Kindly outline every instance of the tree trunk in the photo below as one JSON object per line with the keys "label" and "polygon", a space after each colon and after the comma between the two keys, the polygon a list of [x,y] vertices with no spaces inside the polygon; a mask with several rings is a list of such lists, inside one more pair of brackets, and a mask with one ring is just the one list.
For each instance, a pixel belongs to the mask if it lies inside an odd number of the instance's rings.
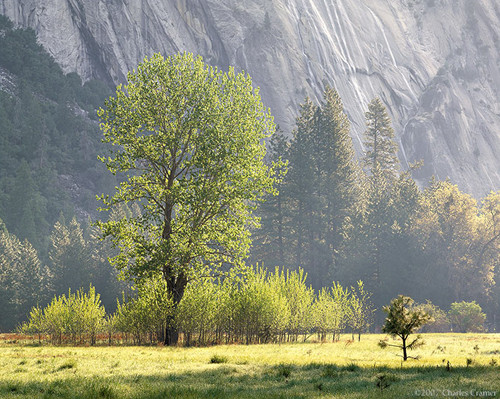
{"label": "tree trunk", "polygon": [[[165,333],[165,339],[164,344],[167,346],[173,346],[178,344],[179,332],[177,326],[175,326],[175,319],[173,315],[169,315],[167,318],[166,328]],[[176,308],[177,307],[174,307],[174,312]]]}
{"label": "tree trunk", "polygon": [[302,261],[301,257],[302,251],[302,219],[301,221],[302,213],[302,201],[299,201],[298,211],[299,219],[298,218],[297,239],[296,258],[298,267],[302,267],[301,261]]}
{"label": "tree trunk", "polygon": [[281,203],[281,196],[279,193],[277,198],[278,214],[278,241],[279,257],[281,264],[285,264],[284,255],[283,224],[282,206]]}
{"label": "tree trunk", "polygon": [[164,269],[164,277],[167,283],[167,291],[173,302],[173,312],[168,316],[166,321],[165,338],[164,344],[167,346],[173,346],[178,344],[179,336],[179,331],[175,323],[175,315],[176,315],[178,306],[183,296],[187,283],[187,276],[182,272],[177,275],[174,274],[171,268],[167,266]]}
{"label": "tree trunk", "polygon": [[403,360],[406,361],[407,359],[407,354],[406,339],[404,338],[403,337],[402,342],[403,356]]}

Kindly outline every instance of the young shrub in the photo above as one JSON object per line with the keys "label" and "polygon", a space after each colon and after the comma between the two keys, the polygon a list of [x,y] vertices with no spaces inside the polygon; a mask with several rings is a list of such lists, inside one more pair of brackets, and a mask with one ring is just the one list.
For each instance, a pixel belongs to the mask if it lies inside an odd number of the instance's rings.
{"label": "young shrub", "polygon": [[108,337],[108,345],[112,345],[112,339],[113,335],[117,330],[116,325],[117,319],[115,315],[113,314],[107,314],[105,318],[103,328],[103,330],[107,333]]}
{"label": "young shrub", "polygon": [[322,370],[321,375],[324,378],[337,378],[339,374],[339,370],[337,366],[332,364],[327,364],[329,365],[324,366]]}
{"label": "young shrub", "polygon": [[41,343],[41,335],[46,333],[46,328],[43,311],[38,305],[34,307],[30,310],[28,321],[21,325],[20,332],[26,334],[37,334],[38,336],[39,343]]}
{"label": "young shrub", "polygon": [[350,293],[348,288],[344,288],[338,283],[333,282],[333,286],[331,287],[331,291],[333,302],[332,324],[333,330],[333,340],[337,339],[338,340],[340,339],[340,335],[345,329],[349,319],[350,319],[351,308],[350,307]]}
{"label": "young shrub", "polygon": [[319,340],[323,342],[326,338],[327,334],[333,330],[333,324],[332,322],[334,310],[333,299],[330,292],[327,288],[322,288],[319,292],[314,302],[311,313],[313,316],[313,323],[314,329],[318,335]]}
{"label": "young shrub", "polygon": [[341,332],[343,332],[350,317],[349,290],[334,282],[332,288],[321,288],[312,307],[313,323],[314,328],[317,333],[320,340],[324,341],[329,333],[333,333],[333,339],[338,338]]}
{"label": "young shrub", "polygon": [[230,271],[229,275],[224,277],[219,277],[217,281],[217,299],[216,297],[217,306],[215,310],[214,320],[216,333],[216,338],[217,342],[222,342],[223,340],[227,343],[234,342],[238,340],[237,332],[235,328],[236,312],[236,308],[234,298],[236,297],[237,283],[242,278],[233,271]]}
{"label": "young shrub", "polygon": [[140,344],[145,340],[149,340],[151,344],[155,338],[157,340],[162,340],[162,334],[165,331],[166,321],[172,310],[171,303],[165,286],[166,282],[162,279],[158,277],[152,277],[142,281],[133,288],[137,291],[137,296],[129,298],[123,296],[122,303],[117,300],[117,308],[114,315],[114,325],[117,331],[132,335],[135,343]]}
{"label": "young shrub", "polygon": [[372,322],[374,310],[370,298],[371,298],[371,294],[365,291],[363,282],[361,280],[357,282],[357,287],[351,287],[351,295],[349,299],[349,305],[350,307],[348,323],[352,330],[353,334],[356,333],[358,336],[358,341],[360,341],[361,333],[368,331]]}
{"label": "young shrub", "polygon": [[286,280],[286,274],[277,267],[276,267],[274,273],[269,273],[266,280],[267,294],[270,298],[270,302],[269,306],[271,315],[269,326],[270,339],[277,340],[281,342],[284,338],[291,317],[290,304],[287,298],[285,290]]}
{"label": "young shrub", "polygon": [[275,278],[269,277],[264,269],[258,268],[249,270],[244,279],[239,285],[239,289],[235,290],[231,298],[233,302],[234,316],[234,327],[241,339],[244,339],[247,344],[252,343],[261,343],[268,342],[283,333],[288,321],[289,316],[289,311],[285,296],[279,288]]}
{"label": "young shrub", "polygon": [[226,363],[228,362],[228,358],[224,356],[215,354],[210,358],[210,363],[213,364],[221,364]]}
{"label": "young shrub", "polygon": [[305,283],[307,275],[300,267],[298,271],[294,271],[286,270],[286,277],[284,271],[282,272],[284,281],[283,290],[289,309],[289,316],[287,328],[290,340],[297,341],[300,334],[305,338],[312,328],[312,316],[310,310],[314,302],[314,290]]}
{"label": "young shrub", "polygon": [[281,364],[277,367],[277,371],[278,377],[283,377],[286,379],[287,379],[291,376],[292,370],[292,366],[290,365],[285,364]]}
{"label": "young shrub", "polygon": [[56,369],[56,371],[60,371],[63,370],[76,368],[77,364],[76,360],[72,359],[68,359],[70,360],[67,360],[61,365]]}
{"label": "young shrub", "polygon": [[43,315],[45,330],[50,336],[53,343],[57,342],[62,344],[63,335],[68,333],[70,329],[72,316],[71,318],[69,307],[66,304],[66,298],[64,294],[60,296],[55,296],[50,303],[44,310]]}
{"label": "young shrub", "polygon": [[83,331],[88,335],[91,346],[96,343],[97,334],[104,330],[106,313],[105,309],[100,300],[100,295],[95,290],[95,288],[91,284],[87,293],[80,289],[77,293],[77,303],[82,316],[83,326]]}
{"label": "young shrub", "polygon": [[484,323],[486,319],[486,315],[482,311],[481,307],[475,301],[469,302],[463,301],[459,303],[452,303],[448,315],[452,324],[454,331],[465,333],[468,332],[480,332],[484,330]]}
{"label": "young shrub", "polygon": [[376,384],[375,382],[376,387],[380,389],[381,392],[390,386],[392,382],[394,382],[398,381],[398,377],[392,374],[380,374],[376,376]]}
{"label": "young shrub", "polygon": [[198,344],[203,345],[207,344],[213,336],[215,328],[215,317],[217,306],[217,287],[211,277],[201,277],[189,283],[182,299],[177,308],[176,321],[179,328],[184,334],[185,345],[190,346],[196,333],[198,337]]}
{"label": "young shrub", "polygon": [[37,306],[32,309],[29,316],[29,320],[22,327],[22,331],[28,333],[36,333],[40,335],[45,332],[50,335],[52,342],[62,343],[63,337],[71,336],[73,343],[79,338],[81,342],[88,335],[91,344],[95,344],[97,335],[103,328],[106,313],[104,308],[100,302],[100,296],[95,291],[94,287],[90,285],[88,293],[85,293],[81,288],[75,295],[69,290],[67,295],[55,296],[50,303],[43,310]]}
{"label": "young shrub", "polygon": [[408,359],[407,350],[415,348],[423,344],[419,335],[412,341],[408,343],[408,337],[429,321],[432,319],[428,314],[420,310],[412,310],[413,300],[409,297],[401,295],[392,300],[390,305],[383,308],[387,315],[384,326],[382,328],[382,332],[387,333],[394,337],[399,337],[402,341],[401,345],[393,345],[381,340],[378,345],[384,348],[387,346],[394,346],[402,349],[404,362]]}

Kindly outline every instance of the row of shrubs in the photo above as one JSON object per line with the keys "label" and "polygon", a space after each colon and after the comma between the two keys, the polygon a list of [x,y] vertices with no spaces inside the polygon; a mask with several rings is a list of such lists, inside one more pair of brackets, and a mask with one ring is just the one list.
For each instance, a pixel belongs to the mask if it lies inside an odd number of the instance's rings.
{"label": "row of shrubs", "polygon": [[[37,306],[31,310],[28,321],[20,327],[23,333],[47,336],[54,343],[72,342],[94,344],[98,335],[104,335],[110,344],[115,341],[138,344],[159,342],[163,341],[167,320],[172,320],[180,330],[184,345],[204,345],[218,343],[257,343],[305,340],[313,335],[323,342],[328,337],[338,340],[341,333],[357,334],[359,340],[362,333],[368,331],[372,323],[374,309],[361,281],[354,287],[343,287],[338,282],[317,292],[305,284],[306,276],[302,270],[294,271],[276,269],[272,273],[260,268],[253,268],[242,274],[219,278],[208,277],[195,279],[188,284],[182,300],[175,311],[168,297],[165,282],[160,278],[151,278],[134,287],[135,295],[121,298],[114,313],[107,314],[93,286],[86,293],[82,289],[74,293],[54,297],[51,303],[43,309]],[[428,302],[419,306],[433,317],[433,322],[424,327],[427,332],[449,332],[452,323],[456,331],[480,331],[485,319],[478,304],[464,302],[452,304],[448,315],[432,303]]]}
{"label": "row of shrubs", "polygon": [[74,343],[87,341],[91,344],[95,344],[98,334],[109,328],[110,324],[110,318],[106,313],[105,309],[100,300],[100,295],[95,291],[95,287],[90,286],[88,293],[81,289],[74,293],[69,290],[68,295],[55,296],[50,303],[43,309],[38,306],[32,308],[30,312],[28,321],[22,324],[20,328],[20,332],[30,334],[37,334],[40,340],[42,335],[49,335],[52,343],[61,343],[64,341],[70,341]]}
{"label": "row of shrubs", "polygon": [[107,314],[93,286],[86,292],[82,289],[74,293],[54,297],[51,303],[44,308],[37,306],[31,310],[28,321],[20,327],[23,333],[47,336],[53,343],[74,342],[95,344],[97,334],[107,334],[110,344],[118,332],[125,341],[136,343],[163,341],[166,320],[173,319],[182,334],[184,345],[203,345],[215,343],[255,343],[293,341],[317,334],[319,339],[324,340],[329,334],[335,338],[347,331],[360,335],[369,329],[373,312],[369,294],[365,290],[361,281],[354,287],[342,287],[338,282],[317,292],[305,284],[306,276],[302,270],[294,271],[276,269],[270,273],[258,267],[245,273],[224,278],[209,277],[194,279],[188,284],[182,300],[175,311],[168,297],[165,282],[160,278],[151,278],[136,286],[134,295],[118,301],[116,312]]}

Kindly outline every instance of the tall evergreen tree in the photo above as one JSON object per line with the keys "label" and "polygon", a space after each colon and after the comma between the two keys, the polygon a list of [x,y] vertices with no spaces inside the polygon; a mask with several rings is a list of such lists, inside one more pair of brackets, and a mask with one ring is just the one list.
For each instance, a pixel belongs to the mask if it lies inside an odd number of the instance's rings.
{"label": "tall evergreen tree", "polygon": [[361,172],[354,158],[354,151],[349,132],[349,122],[343,110],[343,105],[338,94],[333,88],[327,87],[324,93],[324,99],[321,106],[317,106],[307,97],[302,107],[288,152],[289,170],[285,180],[285,184],[291,212],[290,224],[293,235],[292,243],[295,255],[295,265],[303,268],[307,271],[314,287],[321,287],[328,280],[343,249],[346,231],[357,213],[360,197],[359,180]]}
{"label": "tall evergreen tree", "polygon": [[6,222],[12,232],[22,239],[27,239],[34,245],[39,248],[44,247],[47,227],[46,218],[47,214],[46,205],[46,199],[41,196],[37,188],[27,161],[23,160],[18,169],[10,192],[9,211],[6,218]]}
{"label": "tall evergreen tree", "polygon": [[11,330],[20,322],[25,318],[30,308],[47,299],[48,277],[46,268],[41,264],[36,251],[27,240],[21,241],[14,235],[9,233],[5,228],[0,228],[0,331],[7,331]]}
{"label": "tall evergreen tree", "polygon": [[283,161],[288,157],[289,143],[283,132],[278,127],[276,131],[267,143],[266,163],[270,166],[274,163],[280,166],[276,166],[276,174],[281,177],[275,181],[275,186],[276,192],[272,193],[266,194],[264,201],[258,204],[258,213],[261,218],[261,228],[255,231],[252,244],[253,248],[252,253],[252,261],[257,262],[265,261],[266,264],[273,265],[282,265],[289,264],[292,259],[286,251],[286,245],[289,239],[287,232],[289,228],[289,205],[288,196],[285,178],[287,170],[287,162]]}
{"label": "tall evergreen tree", "polygon": [[317,187],[313,163],[316,156],[313,145],[313,138],[318,108],[308,97],[305,101],[301,106],[300,112],[293,135],[288,154],[289,167],[286,179],[287,191],[290,198],[290,204],[293,210],[291,218],[291,232],[294,251],[294,260],[291,264],[311,271],[309,263],[314,257],[311,248],[313,225],[313,211],[316,200],[314,194]]}
{"label": "tall evergreen tree", "polygon": [[92,282],[93,277],[95,273],[92,266],[91,253],[84,238],[82,228],[74,217],[67,227],[63,217],[55,224],[50,238],[51,244],[49,251],[50,269],[54,277],[54,287],[55,293],[59,295],[65,292],[70,288],[72,292],[76,292],[80,288],[89,286]]}
{"label": "tall evergreen tree", "polygon": [[377,179],[384,178],[392,182],[397,178],[399,166],[397,155],[397,145],[394,139],[394,131],[391,125],[391,121],[386,109],[380,98],[375,98],[368,104],[368,110],[365,114],[367,129],[364,134],[365,138],[364,142],[365,148],[364,166],[368,168],[372,176]]}
{"label": "tall evergreen tree", "polygon": [[379,98],[375,98],[368,106],[368,110],[365,114],[367,129],[364,134],[365,154],[363,161],[369,175],[366,216],[363,229],[367,246],[367,255],[369,274],[367,281],[368,286],[374,293],[374,301],[380,305],[386,298],[381,297],[384,291],[383,282],[388,276],[382,274],[385,260],[390,257],[392,232],[394,221],[394,216],[392,212],[393,191],[397,180],[399,167],[397,155],[397,145],[394,139],[394,132],[385,107]]}
{"label": "tall evergreen tree", "polygon": [[330,270],[335,265],[337,257],[342,250],[347,229],[359,211],[361,196],[360,184],[361,172],[356,161],[352,140],[349,133],[350,125],[347,117],[343,109],[343,105],[339,95],[333,88],[327,87],[324,94],[324,101],[321,108],[319,129],[320,137],[320,145],[318,157],[320,164],[320,183],[321,210],[324,227],[324,237],[318,237],[325,241],[329,258],[328,262]]}

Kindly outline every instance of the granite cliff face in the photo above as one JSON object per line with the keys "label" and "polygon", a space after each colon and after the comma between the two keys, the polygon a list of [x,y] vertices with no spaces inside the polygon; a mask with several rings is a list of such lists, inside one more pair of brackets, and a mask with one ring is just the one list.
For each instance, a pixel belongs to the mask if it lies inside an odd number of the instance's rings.
{"label": "granite cliff face", "polygon": [[47,0],[0,0],[0,12],[12,19],[17,26],[29,26],[37,32],[40,41],[66,72],[77,71],[83,78],[98,77],[116,83],[124,81],[127,71],[134,68],[145,56],[159,51],[167,55],[181,50],[203,55],[206,61],[224,68],[231,64],[250,73],[283,130],[292,131],[298,107],[307,94],[317,100],[326,84],[333,85],[339,91],[352,124],[352,133],[356,148],[360,152],[364,123],[364,112],[369,101],[376,96],[380,96],[390,110],[400,145],[400,157],[403,165],[422,158],[425,164],[416,176],[423,183],[433,174],[441,178],[449,177],[464,190],[478,196],[500,189],[500,4],[495,0],[246,0]]}

